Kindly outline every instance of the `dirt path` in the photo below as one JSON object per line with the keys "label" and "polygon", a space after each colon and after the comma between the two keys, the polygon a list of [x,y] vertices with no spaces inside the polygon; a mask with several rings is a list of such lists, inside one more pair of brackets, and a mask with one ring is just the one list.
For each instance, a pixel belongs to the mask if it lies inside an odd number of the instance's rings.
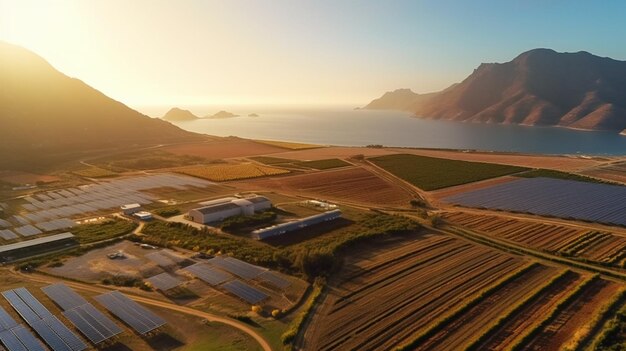
{"label": "dirt path", "polygon": [[[216,322],[228,325],[241,331],[249,335],[256,340],[261,347],[266,351],[273,351],[268,342],[258,333],[250,327],[240,322],[213,314],[197,310],[192,308],[176,305],[171,303],[134,295],[126,294],[128,297],[137,302],[178,312],[202,318],[210,322]],[[79,290],[88,291],[96,293],[106,293],[115,290],[92,285],[63,280],[64,284],[74,289]],[[28,280],[46,284],[58,283],[59,279],[54,278],[38,274],[26,274],[14,273],[28,279]]]}

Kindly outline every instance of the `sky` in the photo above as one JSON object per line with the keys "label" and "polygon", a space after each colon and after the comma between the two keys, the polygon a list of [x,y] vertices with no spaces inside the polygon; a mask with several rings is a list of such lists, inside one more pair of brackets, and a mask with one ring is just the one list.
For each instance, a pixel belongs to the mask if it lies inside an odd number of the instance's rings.
{"label": "sky", "polygon": [[438,91],[464,79],[482,62],[506,62],[530,48],[545,47],[568,52],[585,51],[626,61],[626,1],[545,0],[473,1],[434,0],[430,1],[305,0],[179,0],[118,0],[96,1],[0,0],[0,39],[35,51],[63,73],[82,80],[113,98],[134,107],[148,106],[231,105],[362,105],[390,90],[407,87],[418,93]]}

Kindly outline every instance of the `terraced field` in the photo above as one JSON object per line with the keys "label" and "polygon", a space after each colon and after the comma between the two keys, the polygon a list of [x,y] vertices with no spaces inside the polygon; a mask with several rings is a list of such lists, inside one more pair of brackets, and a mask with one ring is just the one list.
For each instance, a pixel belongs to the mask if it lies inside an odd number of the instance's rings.
{"label": "terraced field", "polygon": [[618,267],[623,267],[626,260],[626,238],[606,232],[593,231],[571,226],[540,223],[531,221],[488,215],[480,215],[462,212],[453,212],[442,215],[444,219],[454,224],[484,233],[495,237],[553,254],[587,260],[600,264]]}
{"label": "terraced field", "polygon": [[[449,311],[462,304],[475,294],[527,264],[523,259],[503,254],[487,248],[444,236],[431,235],[422,239],[391,247],[380,247],[373,251],[369,250],[349,258],[338,280],[332,283],[332,289],[322,306],[307,340],[307,349],[324,350],[347,349],[364,350],[391,349],[408,341],[417,332],[423,329]],[[549,276],[552,269],[546,268],[533,272],[526,278],[530,282],[541,280],[534,274]],[[524,283],[523,289],[528,289]]]}

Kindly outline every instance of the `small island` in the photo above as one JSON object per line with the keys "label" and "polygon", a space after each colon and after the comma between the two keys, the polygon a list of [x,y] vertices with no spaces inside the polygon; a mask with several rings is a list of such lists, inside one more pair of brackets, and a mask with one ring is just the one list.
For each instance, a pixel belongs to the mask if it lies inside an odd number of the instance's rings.
{"label": "small island", "polygon": [[248,117],[259,117],[259,115],[255,113],[252,113],[248,114]]}
{"label": "small island", "polygon": [[238,117],[239,115],[234,114],[230,112],[222,110],[212,115],[208,116],[204,117],[206,118],[211,119],[221,119]]}
{"label": "small island", "polygon": [[198,117],[188,110],[181,109],[176,107],[175,107],[171,109],[162,117],[163,120],[172,121],[187,121],[194,120],[198,119]]}

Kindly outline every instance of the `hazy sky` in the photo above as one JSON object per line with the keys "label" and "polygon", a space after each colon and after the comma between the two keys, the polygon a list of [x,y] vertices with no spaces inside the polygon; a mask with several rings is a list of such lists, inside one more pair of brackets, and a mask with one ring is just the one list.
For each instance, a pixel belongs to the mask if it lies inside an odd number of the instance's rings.
{"label": "hazy sky", "polygon": [[424,1],[359,0],[349,1],[248,0],[192,1],[119,0],[91,1],[0,0],[0,39],[35,51],[64,73],[81,79],[110,96],[133,106],[149,105],[234,104],[348,104],[361,105],[388,90],[410,88],[419,93],[439,90],[463,79],[482,62],[504,62],[531,48],[548,47],[560,51],[588,51],[601,56],[626,60],[626,1],[545,0],[453,1],[440,0]]}

